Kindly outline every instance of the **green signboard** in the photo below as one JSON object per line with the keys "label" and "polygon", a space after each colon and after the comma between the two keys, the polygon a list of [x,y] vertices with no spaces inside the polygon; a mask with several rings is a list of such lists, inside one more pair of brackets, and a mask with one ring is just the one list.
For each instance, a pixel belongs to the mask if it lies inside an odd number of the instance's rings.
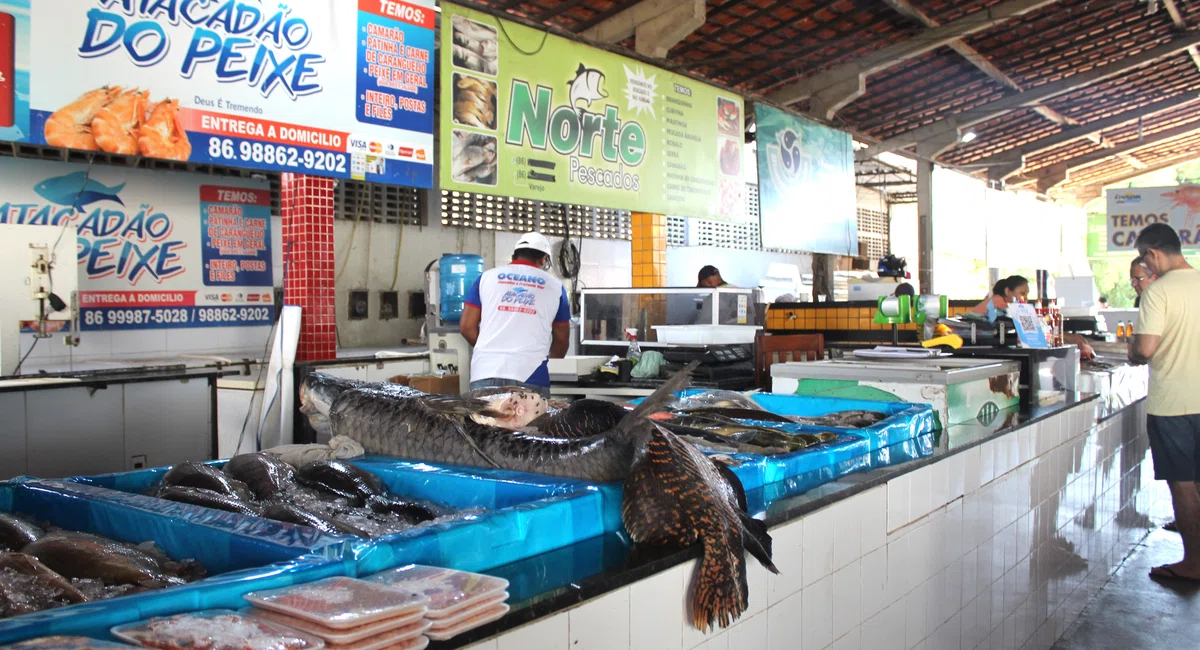
{"label": "green signboard", "polygon": [[492,194],[535,200],[734,221],[745,220],[743,100],[736,95],[619,55],[461,7],[442,3],[440,175],[442,189]]}

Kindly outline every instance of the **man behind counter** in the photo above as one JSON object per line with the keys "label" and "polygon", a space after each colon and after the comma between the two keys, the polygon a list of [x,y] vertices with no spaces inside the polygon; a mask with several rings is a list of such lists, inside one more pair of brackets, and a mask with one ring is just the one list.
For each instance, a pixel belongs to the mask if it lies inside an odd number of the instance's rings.
{"label": "man behind counter", "polygon": [[563,284],[547,271],[552,248],[546,237],[537,232],[525,234],[515,246],[511,264],[485,271],[467,293],[459,331],[474,348],[471,364],[471,390],[504,385],[526,387],[548,397],[551,392],[547,358],[563,358],[568,350],[570,312],[568,299]]}
{"label": "man behind counter", "polygon": [[709,265],[705,265],[698,273],[698,278],[697,287],[718,288],[716,287],[728,286],[721,276],[720,272],[715,266]]}

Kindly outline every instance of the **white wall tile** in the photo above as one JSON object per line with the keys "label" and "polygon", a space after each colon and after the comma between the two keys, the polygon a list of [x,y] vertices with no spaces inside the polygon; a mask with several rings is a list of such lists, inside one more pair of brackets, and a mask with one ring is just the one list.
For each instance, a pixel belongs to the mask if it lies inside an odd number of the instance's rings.
{"label": "white wall tile", "polygon": [[911,649],[917,646],[928,634],[927,625],[927,609],[929,605],[925,585],[923,584],[908,594],[904,600],[905,610],[905,631],[906,647]]}
{"label": "white wall tile", "polygon": [[861,544],[863,553],[867,554],[885,545],[888,530],[888,483],[866,491],[858,496],[862,518],[861,530],[862,536]]}
{"label": "white wall tile", "polygon": [[829,648],[831,650],[862,650],[861,639],[861,628],[856,627],[852,631],[835,641]]}
{"label": "white wall tile", "polygon": [[961,628],[959,616],[955,615],[947,622],[936,630],[930,635],[927,647],[930,650],[958,650],[961,646]]}
{"label": "white wall tile", "polygon": [[948,488],[949,492],[948,497],[950,501],[964,496],[966,482],[965,478],[966,462],[966,453],[958,453],[951,456],[945,461],[948,466]]}
{"label": "white wall tile", "polygon": [[802,593],[802,620],[803,624],[802,637],[802,648],[823,649],[833,641],[833,623],[834,589],[833,576],[826,577],[805,588]]}
{"label": "white wall tile", "polygon": [[949,503],[951,499],[949,481],[950,458],[929,466],[925,469],[929,474],[930,485],[929,490],[929,502],[928,506],[932,511]]}
{"label": "white wall tile", "polygon": [[685,569],[694,569],[694,561],[673,568],[631,585],[630,600],[630,650],[682,650],[682,626],[666,622],[684,620],[686,613],[684,605],[685,575],[690,576],[692,572]]}
{"label": "white wall tile", "polygon": [[979,446],[980,454],[980,485],[985,485],[991,482],[995,476],[995,465],[996,441],[992,440],[984,443]]}
{"label": "white wall tile", "polygon": [[834,552],[832,569],[836,571],[861,558],[862,552],[862,511],[864,503],[859,494],[834,507]]}
{"label": "white wall tile", "polygon": [[[754,558],[747,556],[747,567],[746,571],[748,588],[747,611],[742,615],[746,617],[752,617],[766,610],[769,604],[770,579],[774,575]],[[690,590],[686,588],[687,583],[685,579],[685,594]]]}
{"label": "white wall tile", "polygon": [[568,613],[561,613],[550,617],[540,620],[499,637],[497,646],[498,650],[562,650],[568,647],[569,628]]}
{"label": "white wall tile", "polygon": [[579,607],[568,612],[571,650],[626,650],[630,644],[630,587],[625,587],[588,602]]}
{"label": "white wall tile", "polygon": [[834,639],[840,638],[861,624],[862,600],[862,590],[861,567],[859,559],[851,563],[838,571],[833,576],[833,614],[832,635]]}
{"label": "white wall tile", "polygon": [[911,479],[909,499],[909,522],[916,521],[929,513],[932,509],[930,505],[931,501],[932,467],[926,466],[911,473]]}
{"label": "white wall tile", "polygon": [[834,540],[834,511],[830,508],[824,508],[808,515],[803,521],[803,570],[802,583],[806,587],[832,574],[833,568]]}
{"label": "white wall tile", "polygon": [[959,454],[964,458],[964,494],[970,494],[976,492],[980,487],[982,478],[981,461],[981,446],[975,446]]}
{"label": "white wall tile", "polygon": [[802,593],[796,593],[770,608],[767,613],[768,625],[768,650],[800,650],[802,646],[803,622]]}
{"label": "white wall tile", "polygon": [[862,625],[861,647],[873,650],[906,650],[905,635],[898,632],[905,629],[905,603],[901,601],[891,605],[878,614],[867,621]]}
{"label": "white wall tile", "polygon": [[[797,520],[774,529],[770,533],[773,540],[773,561],[780,573],[769,577],[769,604],[773,605],[800,591],[803,586],[803,567],[804,550],[802,544],[803,540],[804,520]],[[754,562],[752,558],[747,562]]]}
{"label": "white wall tile", "polygon": [[882,604],[886,607],[901,600],[914,587],[912,559],[909,553],[910,535],[905,535],[889,542],[886,548],[887,552],[887,576]]}
{"label": "white wall tile", "polygon": [[909,506],[912,478],[911,472],[887,482],[887,532],[890,533],[908,524],[909,520]]}
{"label": "white wall tile", "polygon": [[888,603],[884,601],[888,576],[887,549],[885,546],[865,555],[860,564],[861,593],[860,597],[861,607],[861,616],[864,620],[874,616]]}
{"label": "white wall tile", "polygon": [[463,648],[466,650],[498,650],[498,639],[494,638]]}
{"label": "white wall tile", "polygon": [[958,499],[948,505],[946,509],[946,517],[943,532],[942,554],[948,562],[959,558],[963,555],[964,549],[963,539],[964,535],[964,517],[962,501]]}
{"label": "white wall tile", "polygon": [[768,646],[768,617],[765,612],[756,616],[741,621],[728,631],[728,650],[761,650]]}

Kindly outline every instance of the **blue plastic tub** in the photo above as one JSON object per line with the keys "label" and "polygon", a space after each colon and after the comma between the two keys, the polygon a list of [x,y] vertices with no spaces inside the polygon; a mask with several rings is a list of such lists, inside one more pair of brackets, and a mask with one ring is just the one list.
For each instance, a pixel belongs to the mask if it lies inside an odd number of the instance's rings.
{"label": "blue plastic tub", "polygon": [[64,482],[20,479],[0,484],[0,511],[22,514],[69,530],[87,532],[134,544],[154,540],[167,554],[177,559],[193,558],[203,563],[211,576],[203,580],[172,588],[49,610],[0,620],[0,645],[45,635],[74,634],[106,638],[110,627],[147,618],[203,609],[243,606],[242,595],[252,590],[286,586],[336,575],[350,575],[355,566],[342,558],[349,553],[349,541],[272,522],[249,522],[214,515],[211,510]]}
{"label": "blue plastic tub", "polygon": [[[887,413],[889,417],[869,427],[850,429],[767,422],[755,423],[793,433],[830,431],[838,434],[837,441],[806,450],[771,456],[740,454],[733,455],[741,464],[733,469],[747,491],[802,475],[827,475],[829,480],[856,470],[840,470],[836,468],[851,468],[865,456],[879,450],[932,432],[934,427],[933,410],[929,405],[787,395],[755,394],[751,398],[766,410],[779,415],[817,417],[848,410],[871,410]],[[701,389],[690,389],[679,394],[684,396],[706,392]]]}
{"label": "blue plastic tub", "polygon": [[[354,560],[356,575],[366,575],[411,563],[423,563],[466,570],[481,571],[564,546],[620,528],[620,492],[617,486],[600,486],[582,481],[504,470],[437,465],[385,457],[368,457],[355,463],[380,477],[393,493],[434,501],[460,509],[481,508],[486,512],[461,520],[417,528],[369,540],[349,537],[348,557]],[[68,480],[111,490],[110,494],[143,493],[161,478],[168,468],[158,468],[124,473],[72,478]],[[231,517],[250,522],[265,522],[261,518],[220,512],[212,516]],[[219,512],[198,507],[207,514]],[[166,505],[171,502],[150,498]]]}

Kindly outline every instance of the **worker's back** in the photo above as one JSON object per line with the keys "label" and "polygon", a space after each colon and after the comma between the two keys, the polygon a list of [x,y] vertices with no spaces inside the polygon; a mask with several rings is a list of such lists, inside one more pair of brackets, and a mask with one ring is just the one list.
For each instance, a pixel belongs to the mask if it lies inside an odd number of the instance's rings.
{"label": "worker's back", "polygon": [[526,262],[516,261],[511,264],[486,271],[468,294],[466,302],[479,307],[481,312],[478,340],[475,345],[471,366],[471,381],[494,378],[527,381],[545,362],[549,355],[553,323],[568,321],[571,315],[562,283],[550,273]]}
{"label": "worker's back", "polygon": [[1150,360],[1151,373],[1147,410],[1150,415],[1169,416],[1200,414],[1200,345],[1200,271],[1189,267],[1169,271],[1147,288],[1142,296],[1139,313],[1137,334],[1160,336],[1161,342]]}

